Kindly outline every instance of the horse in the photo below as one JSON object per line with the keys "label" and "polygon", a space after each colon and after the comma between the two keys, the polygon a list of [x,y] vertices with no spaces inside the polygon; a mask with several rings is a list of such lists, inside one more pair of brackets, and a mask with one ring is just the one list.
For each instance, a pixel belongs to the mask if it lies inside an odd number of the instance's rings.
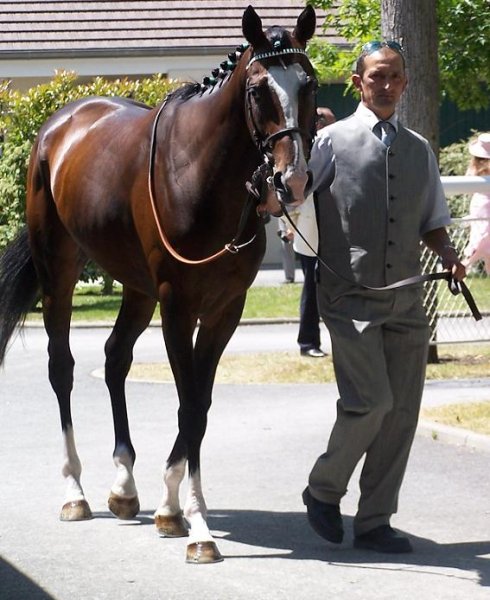
{"label": "horse", "polygon": [[[120,310],[105,346],[105,380],[111,400],[115,437],[113,460],[118,472],[107,503],[111,512],[120,519],[134,519],[140,508],[133,470],[136,454],[130,437],[124,384],[132,361],[134,344],[149,323],[159,302],[163,335],[178,394],[178,433],[164,468],[164,494],[154,516],[158,533],[164,537],[188,536],[186,562],[213,563],[223,559],[206,524],[207,511],[201,483],[200,455],[218,362],[241,317],[247,292],[259,269],[265,250],[264,216],[281,214],[282,206],[302,204],[308,180],[307,161],[315,128],[316,78],[304,48],[315,31],[315,11],[309,6],[299,14],[293,33],[277,25],[264,30],[259,16],[250,5],[241,17],[245,42],[208,79],[180,86],[153,109],[129,99],[93,97],[75,101],[58,110],[41,127],[31,153],[27,176],[26,225],[0,257],[0,363],[4,358],[9,341],[39,297],[42,302],[43,321],[48,337],[48,376],[59,405],[64,451],[62,471],[67,487],[60,517],[64,521],[88,520],[93,516],[81,485],[81,463],[76,448],[70,401],[74,378],[74,362],[69,343],[73,291],[88,259],[93,260],[123,286]],[[188,491],[182,510],[178,492],[188,466]]]}

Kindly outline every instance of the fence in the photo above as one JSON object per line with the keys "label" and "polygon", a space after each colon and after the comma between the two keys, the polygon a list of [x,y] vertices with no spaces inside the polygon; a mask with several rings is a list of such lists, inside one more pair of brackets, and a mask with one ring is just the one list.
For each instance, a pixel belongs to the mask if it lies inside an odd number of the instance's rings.
{"label": "fence", "polygon": [[[424,302],[430,322],[431,332],[431,344],[482,342],[490,342],[490,279],[483,268],[483,264],[479,263],[469,271],[466,281],[483,316],[481,321],[475,321],[464,299],[461,294],[453,296],[444,282],[431,282],[426,285]],[[490,193],[490,177],[441,177],[446,196],[478,192]],[[453,224],[448,228],[451,239],[461,257],[468,242],[471,221],[467,219],[454,219]],[[437,271],[440,267],[437,256],[425,248],[422,255],[423,272],[430,272]]]}

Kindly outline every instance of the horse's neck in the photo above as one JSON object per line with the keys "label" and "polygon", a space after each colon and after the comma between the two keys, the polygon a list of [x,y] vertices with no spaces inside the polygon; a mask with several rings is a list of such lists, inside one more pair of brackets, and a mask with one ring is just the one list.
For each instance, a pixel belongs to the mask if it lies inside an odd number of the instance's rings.
{"label": "horse's neck", "polygon": [[[227,79],[199,97],[194,98],[180,107],[178,117],[187,127],[191,126],[190,137],[188,143],[193,155],[200,156],[205,153],[213,155],[213,162],[211,168],[222,169],[229,165],[233,165],[234,172],[237,177],[242,169],[248,172],[252,163],[256,160],[257,156],[245,118],[245,91],[244,74],[236,72]],[[204,161],[208,163],[209,156],[203,156]]]}

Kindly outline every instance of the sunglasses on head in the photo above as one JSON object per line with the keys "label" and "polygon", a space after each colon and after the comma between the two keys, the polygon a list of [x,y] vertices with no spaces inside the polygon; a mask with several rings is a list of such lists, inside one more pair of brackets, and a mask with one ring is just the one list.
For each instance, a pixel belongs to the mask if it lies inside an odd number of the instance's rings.
{"label": "sunglasses on head", "polygon": [[403,56],[403,48],[398,42],[393,40],[387,41],[372,41],[368,42],[362,46],[362,54],[369,55],[379,50],[384,47],[390,48]]}

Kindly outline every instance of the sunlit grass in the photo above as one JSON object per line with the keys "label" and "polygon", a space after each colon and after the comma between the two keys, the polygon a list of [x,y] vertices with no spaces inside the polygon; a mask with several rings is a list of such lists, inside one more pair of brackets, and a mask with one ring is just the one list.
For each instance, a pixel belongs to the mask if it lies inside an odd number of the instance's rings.
{"label": "sunlit grass", "polygon": [[[298,352],[269,352],[265,353],[225,353],[218,367],[216,382],[237,384],[254,383],[262,384],[273,383],[323,383],[335,381],[331,357],[316,359],[301,357]],[[490,376],[490,345],[468,346],[451,345],[446,347],[442,345],[439,350],[440,363],[427,365],[427,379],[451,379],[482,378]],[[130,378],[153,381],[174,381],[168,363],[134,364],[130,373]]]}
{"label": "sunlit grass", "polygon": [[459,427],[483,434],[490,435],[490,392],[488,401],[471,403],[453,404],[427,409],[423,409],[421,416],[439,423],[451,426]]}
{"label": "sunlit grass", "polygon": [[[286,285],[253,287],[249,290],[242,319],[273,318],[294,318],[299,316],[299,303],[302,284],[288,284]],[[115,288],[114,294],[108,295],[102,295],[98,286],[80,286],[76,291],[73,298],[73,308],[72,321],[103,321],[114,322],[120,306],[122,296],[120,287]],[[29,315],[28,319],[41,319],[41,312],[39,306]],[[157,306],[153,319],[159,319],[159,310]]]}

